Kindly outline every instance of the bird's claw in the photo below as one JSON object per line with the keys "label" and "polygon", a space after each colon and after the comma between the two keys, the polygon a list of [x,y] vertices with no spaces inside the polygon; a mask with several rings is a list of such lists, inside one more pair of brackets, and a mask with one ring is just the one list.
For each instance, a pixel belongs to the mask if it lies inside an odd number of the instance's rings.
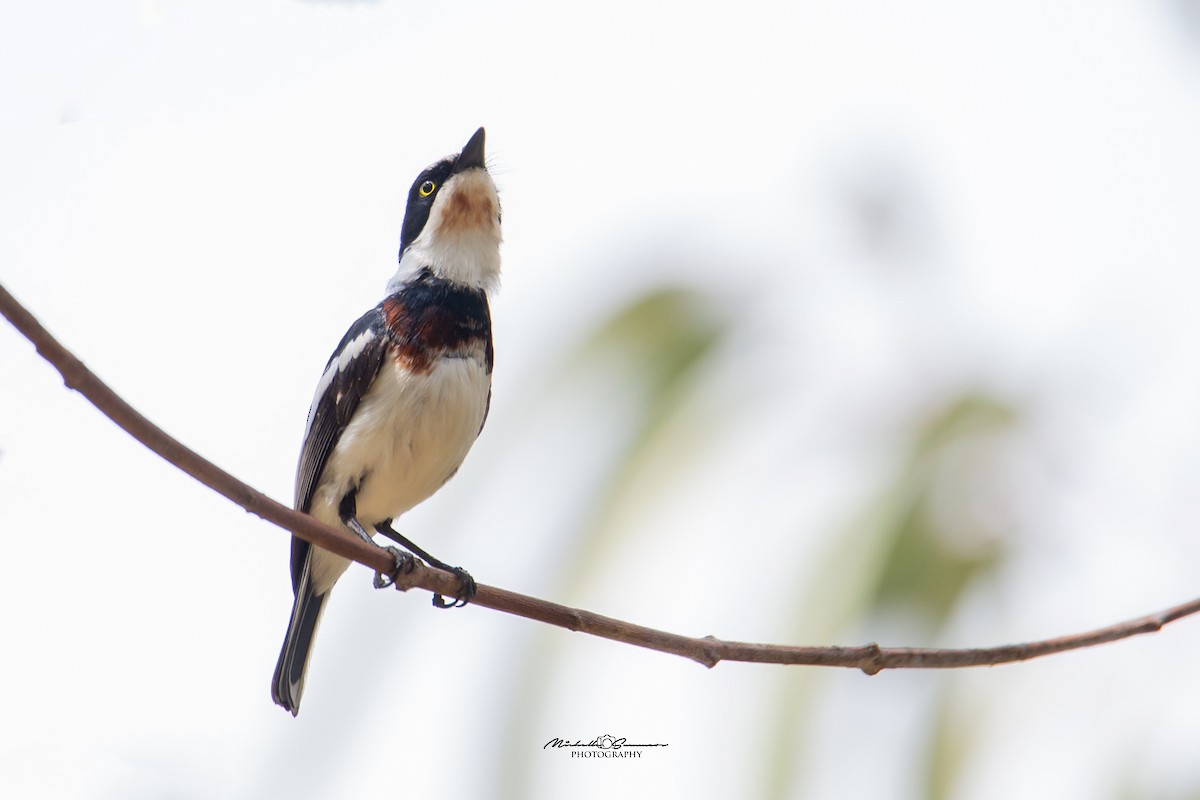
{"label": "bird's claw", "polygon": [[416,565],[416,560],[414,556],[393,546],[384,547],[395,558],[395,565],[393,571],[386,575],[381,572],[377,571],[373,581],[374,588],[383,589],[395,585],[398,577],[401,573],[408,574],[412,573]]}
{"label": "bird's claw", "polygon": [[435,607],[444,609],[449,608],[462,607],[468,604],[475,595],[477,590],[476,582],[466,570],[460,567],[453,567],[448,570],[460,579],[460,586],[458,592],[454,598],[448,601],[439,592],[433,595],[432,602]]}

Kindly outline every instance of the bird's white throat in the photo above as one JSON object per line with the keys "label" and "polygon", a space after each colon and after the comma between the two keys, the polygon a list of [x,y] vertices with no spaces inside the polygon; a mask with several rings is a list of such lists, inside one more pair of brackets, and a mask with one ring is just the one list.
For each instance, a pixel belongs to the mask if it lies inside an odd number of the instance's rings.
{"label": "bird's white throat", "polygon": [[490,292],[498,285],[500,273],[500,245],[502,241],[498,192],[492,179],[485,169],[471,169],[452,176],[441,189],[421,233],[402,254],[397,272],[388,283],[388,293],[397,291],[428,267],[437,277]]}

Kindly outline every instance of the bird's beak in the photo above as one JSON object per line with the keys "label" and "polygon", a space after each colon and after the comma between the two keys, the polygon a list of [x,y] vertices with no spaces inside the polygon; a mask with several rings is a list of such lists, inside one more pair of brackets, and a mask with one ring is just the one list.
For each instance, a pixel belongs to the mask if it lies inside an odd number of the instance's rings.
{"label": "bird's beak", "polygon": [[456,174],[474,168],[485,168],[484,156],[485,146],[485,129],[481,126],[469,140],[462,150],[456,162],[452,172]]}

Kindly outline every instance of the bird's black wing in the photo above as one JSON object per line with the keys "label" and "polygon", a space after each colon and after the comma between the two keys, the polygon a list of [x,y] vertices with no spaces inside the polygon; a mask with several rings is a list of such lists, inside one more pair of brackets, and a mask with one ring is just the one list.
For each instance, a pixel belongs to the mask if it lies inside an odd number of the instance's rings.
{"label": "bird's black wing", "polygon": [[[308,514],[316,488],[333,449],[372,383],[385,359],[388,347],[384,317],[380,306],[365,314],[350,327],[327,364],[311,407],[297,471],[294,508]],[[293,537],[291,555],[291,573],[294,590],[298,587],[310,544],[297,537]]]}
{"label": "bird's black wing", "polygon": [[[485,353],[485,367],[488,375],[492,375],[494,364],[494,344],[492,335],[490,311],[487,301],[486,295],[482,297],[483,315],[486,326]],[[489,414],[492,397],[492,389],[489,382],[483,417],[477,436],[481,433],[486,423]]]}

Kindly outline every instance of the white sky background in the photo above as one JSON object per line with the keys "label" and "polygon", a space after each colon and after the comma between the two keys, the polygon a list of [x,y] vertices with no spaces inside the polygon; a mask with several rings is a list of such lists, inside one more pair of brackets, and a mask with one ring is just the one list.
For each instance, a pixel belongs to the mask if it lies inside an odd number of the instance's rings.
{"label": "white sky background", "polygon": [[[980,386],[1034,409],[1010,514],[1022,527],[1016,551],[994,582],[974,588],[946,644],[976,645],[1054,635],[1134,616],[1197,595],[1200,435],[1196,260],[1200,257],[1200,53],[1177,3],[868,3],[576,4],[5,3],[0,20],[0,281],[141,412],[239,477],[288,501],[303,421],[320,368],[348,324],[376,301],[394,267],[405,190],[419,169],[460,146],[483,123],[505,210],[504,288],[494,303],[498,364],[489,426],[455,482],[405,521],[413,538],[486,581],[680,632],[779,641],[791,631],[751,594],[798,580],[795,557],[817,553],[879,487],[901,438],[936,388]],[[725,664],[709,673],[681,660],[535,627],[479,609],[435,614],[425,597],[374,594],[365,571],[350,572],[330,603],[298,720],[271,705],[268,684],[290,607],[286,536],[163,465],[67,390],[14,330],[0,327],[0,530],[7,547],[0,590],[0,795],[49,797],[488,796],[522,785],[534,796],[754,796],[765,789],[760,721],[772,708],[777,668]],[[1185,622],[1157,637],[1017,667],[954,674],[824,675],[792,786],[797,797],[919,797],[921,698],[951,680],[978,727],[956,797],[1103,796],[1124,787],[1164,797],[1200,787],[1200,702],[1193,679],[1198,625]],[[738,336],[711,375],[712,438],[623,519],[630,529],[604,580],[561,598],[552,570],[565,545],[555,537],[602,466],[616,412],[597,401],[542,407],[541,383],[588,326],[638,290],[681,279],[738,300]],[[579,764],[539,749],[547,739],[605,734],[670,743],[637,764]],[[900,238],[867,252],[853,235],[845,189],[904,196]],[[538,715],[510,727],[506,695],[537,641],[557,654]],[[733,545],[764,560],[759,571],[730,554]],[[868,631],[892,644],[912,644],[901,631]]]}

